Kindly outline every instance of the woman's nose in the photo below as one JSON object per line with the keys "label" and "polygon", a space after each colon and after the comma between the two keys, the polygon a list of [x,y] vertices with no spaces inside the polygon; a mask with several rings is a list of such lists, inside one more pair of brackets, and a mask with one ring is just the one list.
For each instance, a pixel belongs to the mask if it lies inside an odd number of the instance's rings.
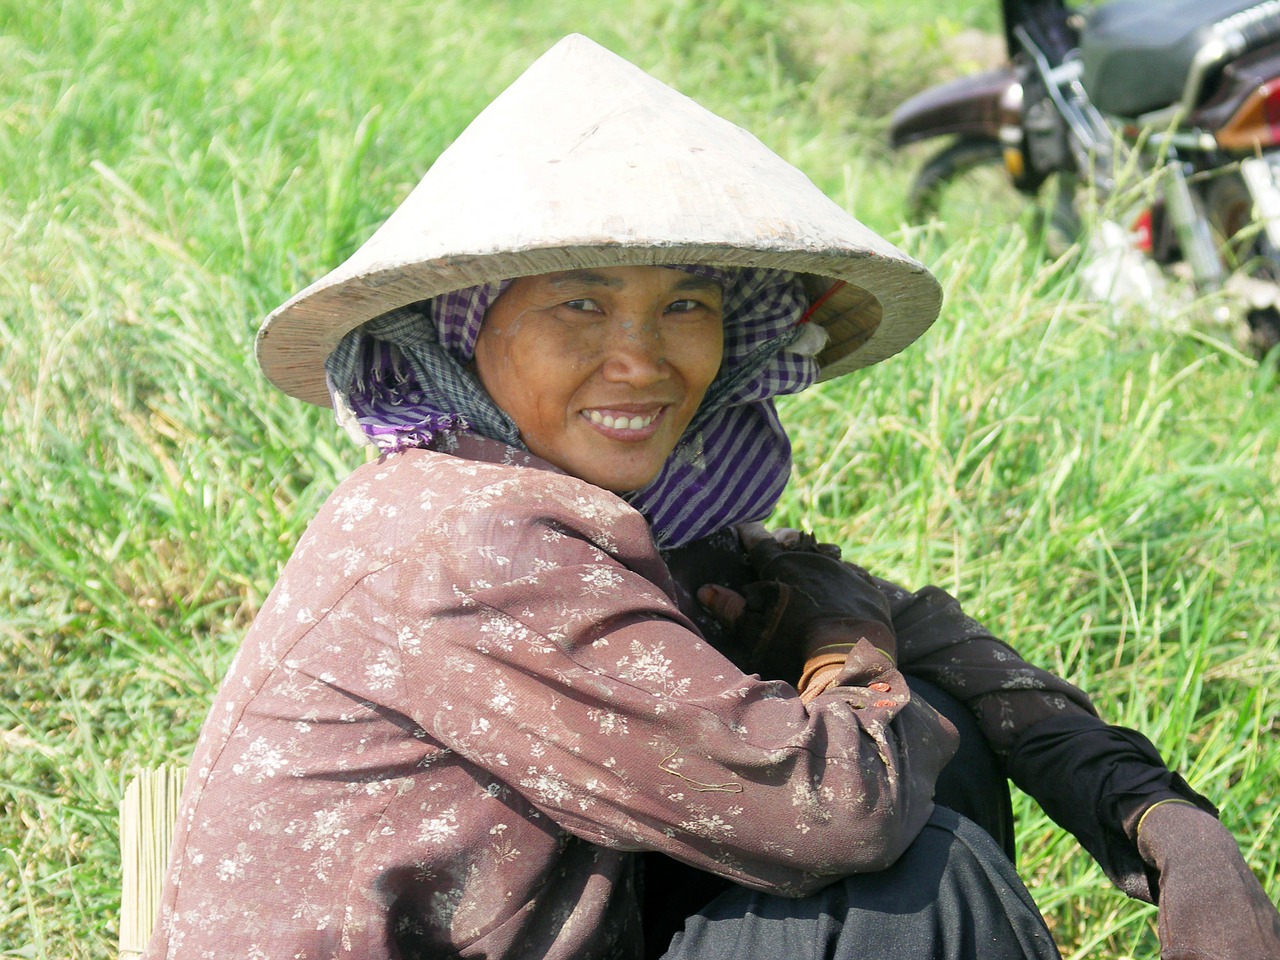
{"label": "woman's nose", "polygon": [[664,379],[670,375],[664,355],[664,340],[658,323],[653,320],[642,320],[632,318],[618,320],[606,347],[607,353],[602,369],[606,380],[639,384],[655,382]]}

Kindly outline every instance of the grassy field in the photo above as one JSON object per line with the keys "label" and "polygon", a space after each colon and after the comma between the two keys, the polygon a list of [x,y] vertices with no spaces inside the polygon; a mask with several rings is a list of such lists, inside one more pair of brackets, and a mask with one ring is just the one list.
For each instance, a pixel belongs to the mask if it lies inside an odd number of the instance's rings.
{"label": "grassy field", "polygon": [[[311,514],[340,476],[361,460],[326,417],[267,388],[251,358],[253,335],[264,313],[357,247],[475,112],[561,34],[583,31],[754,132],[867,222],[934,265],[948,293],[944,317],[916,348],[880,367],[816,389],[784,406],[797,446],[798,476],[777,517],[843,543],[860,563],[909,583],[938,582],[1027,655],[1092,691],[1104,716],[1145,730],[1193,784],[1215,800],[1274,899],[1280,894],[1280,779],[1273,755],[1280,704],[1280,395],[1276,366],[1243,355],[1206,303],[1178,300],[1123,309],[1088,303],[1071,263],[1046,263],[1018,227],[951,239],[900,224],[910,167],[884,148],[885,116],[907,93],[980,60],[997,8],[970,22],[922,0],[774,4],[765,0],[593,2],[252,0],[0,0],[0,793],[0,957],[96,958],[113,955],[119,892],[116,811],[124,780],[136,767],[186,759],[222,670]],[[1156,957],[1153,909],[1125,899],[1063,833],[1019,797],[1020,866],[1068,957]]]}

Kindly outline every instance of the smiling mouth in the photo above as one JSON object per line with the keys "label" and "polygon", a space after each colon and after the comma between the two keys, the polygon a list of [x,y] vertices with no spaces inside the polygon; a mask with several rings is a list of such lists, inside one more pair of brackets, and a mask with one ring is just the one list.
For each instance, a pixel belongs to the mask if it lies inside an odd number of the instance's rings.
{"label": "smiling mouth", "polygon": [[619,413],[615,414],[603,413],[597,410],[584,411],[584,416],[593,424],[612,430],[641,431],[647,430],[661,415],[664,407],[653,413],[643,415]]}

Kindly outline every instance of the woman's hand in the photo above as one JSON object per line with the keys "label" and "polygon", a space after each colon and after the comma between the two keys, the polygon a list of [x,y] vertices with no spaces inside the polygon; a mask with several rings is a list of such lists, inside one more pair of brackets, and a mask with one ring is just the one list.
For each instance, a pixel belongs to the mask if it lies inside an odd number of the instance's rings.
{"label": "woman's hand", "polygon": [[745,588],[745,596],[711,583],[700,589],[697,597],[719,621],[732,628],[747,654],[748,668],[767,678],[796,682],[805,670],[806,662],[825,648],[850,648],[861,639],[867,639],[893,661],[896,654],[888,601],[863,570],[840,561],[838,548],[817,543],[811,536],[788,530],[772,535],[760,524],[746,524],[738,529],[757,579]]}
{"label": "woman's hand", "polygon": [[735,528],[744,549],[750,553],[755,547],[772,542],[788,550],[807,550],[814,551],[837,560],[841,558],[841,550],[837,545],[818,542],[814,536],[792,528],[781,528],[771,531],[760,521],[741,523]]}
{"label": "woman's hand", "polygon": [[1139,822],[1137,842],[1140,853],[1159,873],[1158,928],[1162,960],[1255,960],[1280,957],[1280,915],[1243,859],[1232,835],[1214,816],[1188,803],[1170,800],[1151,807]]}

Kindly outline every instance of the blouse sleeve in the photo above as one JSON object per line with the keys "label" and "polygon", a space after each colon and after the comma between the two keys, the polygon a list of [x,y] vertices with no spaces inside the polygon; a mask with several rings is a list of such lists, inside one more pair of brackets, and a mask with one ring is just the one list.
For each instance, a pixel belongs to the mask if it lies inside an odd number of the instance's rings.
{"label": "blouse sleeve", "polygon": [[878,870],[895,860],[929,817],[934,780],[954,749],[954,730],[925,703],[911,699],[901,674],[864,640],[853,652],[838,684],[806,707],[791,687],[745,675],[704,641],[671,600],[668,578],[642,518],[619,499],[573,479],[538,471],[521,471],[525,476],[486,487],[433,514],[419,540],[433,547],[410,552],[376,588],[389,593],[370,602],[393,611],[391,627],[424,652],[406,667],[406,712],[434,739],[500,779],[567,831],[591,842],[622,849],[653,849],[756,888],[801,896],[851,872]]}

